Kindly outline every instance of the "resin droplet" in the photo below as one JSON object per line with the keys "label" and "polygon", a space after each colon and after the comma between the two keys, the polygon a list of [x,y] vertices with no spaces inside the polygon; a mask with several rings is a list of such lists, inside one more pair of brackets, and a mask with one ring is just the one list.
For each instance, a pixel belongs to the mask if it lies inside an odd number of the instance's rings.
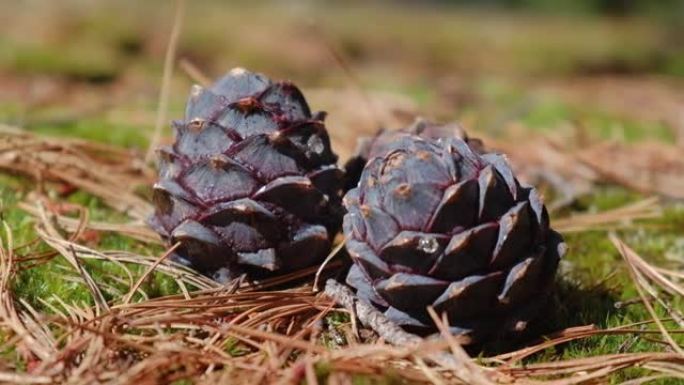
{"label": "resin droplet", "polygon": [[431,254],[435,253],[438,249],[439,248],[439,244],[435,238],[431,237],[424,237],[419,240],[417,248],[421,251],[425,253]]}
{"label": "resin droplet", "polygon": [[325,146],[322,140],[319,136],[313,135],[307,140],[307,146],[312,153],[320,154],[324,151],[325,147]]}
{"label": "resin droplet", "polygon": [[199,96],[203,90],[203,87],[199,85],[196,84],[191,87],[191,91],[190,93],[191,97],[195,99],[199,97]]}

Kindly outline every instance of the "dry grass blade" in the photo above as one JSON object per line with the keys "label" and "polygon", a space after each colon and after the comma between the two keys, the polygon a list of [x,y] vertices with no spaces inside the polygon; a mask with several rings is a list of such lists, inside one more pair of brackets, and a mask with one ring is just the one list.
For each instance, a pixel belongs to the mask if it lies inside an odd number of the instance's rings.
{"label": "dry grass blade", "polygon": [[0,372],[0,382],[11,384],[53,384],[53,379],[48,376],[39,376],[27,374],[17,373],[4,372]]}
{"label": "dry grass blade", "polygon": [[[681,356],[675,353],[635,353],[609,354],[593,357],[571,359],[555,362],[548,362],[529,364],[519,367],[501,368],[502,371],[519,378],[528,378],[532,376],[536,377],[548,375],[572,375],[579,372],[588,371],[601,371],[602,377],[626,367],[642,365],[649,363],[671,362],[680,365],[684,364]],[[604,371],[608,368],[608,372]]]}
{"label": "dry grass blade", "polygon": [[181,245],[180,242],[177,242],[158,258],[145,272],[136,282],[131,288],[128,293],[124,298],[123,303],[124,305],[129,303],[135,293],[140,287],[145,279],[165,260]]}
{"label": "dry grass blade", "polygon": [[[610,239],[623,257],[625,261],[636,288],[643,302],[665,339],[676,352],[684,358],[684,351],[674,339],[657,315],[649,297],[645,294],[648,292],[653,298],[657,300],[658,296],[645,279],[642,271],[646,270],[655,271],[641,258],[630,248],[615,236],[611,234]],[[660,287],[674,287],[678,291],[682,289],[667,280],[661,280],[661,283],[664,282],[671,284]],[[635,265],[634,261],[638,261],[639,265]],[[648,267],[645,270],[644,266]]]}
{"label": "dry grass blade", "polygon": [[[331,261],[321,268],[314,266],[306,268],[279,276],[265,279],[263,281],[251,283],[249,285],[242,288],[245,291],[258,291],[278,286],[300,280],[309,276],[313,276],[320,271],[332,270],[338,268],[343,265],[341,261]],[[311,290],[314,290],[313,285]]]}
{"label": "dry grass blade", "polygon": [[318,292],[319,288],[319,280],[322,273],[330,262],[340,251],[347,242],[346,238],[336,246],[329,254],[321,264],[317,270],[314,278],[313,285],[313,290]]}
{"label": "dry grass blade", "polygon": [[680,379],[684,379],[684,366],[676,363],[668,362],[653,362],[643,365],[648,369],[668,375],[672,377]]}
{"label": "dry grass blade", "polygon": [[442,338],[447,342],[451,351],[454,360],[450,360],[450,369],[454,370],[455,374],[467,384],[479,384],[486,385],[495,383],[490,378],[482,367],[475,364],[448,329],[446,315],[441,319],[432,307],[428,307],[428,312],[438,329]]}
{"label": "dry grass blade", "polygon": [[556,230],[564,233],[597,230],[606,230],[629,226],[633,221],[641,219],[656,218],[662,215],[658,198],[652,197],[614,209],[597,213],[590,213],[574,214],[565,218],[554,219],[553,225]]}
{"label": "dry grass blade", "polygon": [[[595,325],[591,325],[572,327],[555,333],[544,338],[544,340],[535,345],[522,348],[516,351],[506,353],[485,359],[482,361],[491,363],[502,364],[502,367],[508,367],[524,359],[551,347],[559,345],[575,340],[585,339],[593,336],[608,335],[632,335],[659,334],[661,331],[651,330],[646,330],[634,327],[653,323],[656,321],[643,321],[629,325],[625,325],[607,329],[598,329]],[[675,330],[670,333],[683,334],[684,330]]]}
{"label": "dry grass blade", "polygon": [[554,335],[548,336],[546,341],[543,341],[536,345],[523,348],[519,350],[499,355],[491,358],[492,361],[497,362],[504,362],[506,366],[512,364],[524,358],[553,346],[576,339],[585,338],[589,335],[594,335],[593,333],[598,329],[593,325],[588,325],[586,326],[574,327],[555,333]]}
{"label": "dry grass blade", "polygon": [[639,385],[647,383],[651,383],[657,380],[663,379],[669,376],[667,376],[660,374],[655,375],[647,376],[631,380],[626,381],[621,383],[621,385]]}
{"label": "dry grass blade", "polygon": [[614,236],[610,238],[616,245],[620,245],[620,249],[623,256],[638,272],[651,280],[658,285],[658,287],[667,292],[674,295],[684,296],[684,287],[667,278],[666,275],[677,276],[681,276],[682,273],[652,266],[648,263],[635,252]]}

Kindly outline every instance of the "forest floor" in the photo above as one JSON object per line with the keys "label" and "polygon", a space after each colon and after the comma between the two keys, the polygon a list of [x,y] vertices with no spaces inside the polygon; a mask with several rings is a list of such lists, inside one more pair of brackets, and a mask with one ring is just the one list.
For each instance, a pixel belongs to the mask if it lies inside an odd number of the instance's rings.
{"label": "forest floor", "polygon": [[[419,116],[442,122],[459,121],[471,136],[483,138],[487,147],[506,153],[521,179],[539,186],[551,211],[552,226],[563,234],[570,249],[560,266],[554,298],[525,340],[494,343],[471,353],[476,359],[468,362],[458,346],[451,346],[457,364],[432,363],[434,350],[450,346],[431,342],[417,347],[390,347],[358,327],[346,311],[312,288],[314,270],[281,282],[263,282],[256,286],[224,287],[163,258],[166,249],[143,223],[150,210],[150,187],[155,179],[154,166],[143,161],[155,126],[165,52],[174,18],[174,6],[165,2],[97,2],[95,6],[76,1],[30,7],[22,3],[6,4],[0,21],[0,218],[5,229],[0,229],[0,383],[218,383],[223,380],[350,383],[463,382],[468,383],[545,381],[556,384],[643,381],[679,384],[684,378],[684,123],[684,55],[672,29],[656,20],[521,14],[364,5],[342,6],[226,5],[220,2],[187,2],[164,121],[181,116],[191,84],[215,77],[237,65],[298,83],[313,109],[328,111],[326,123],[342,163],[353,153],[356,139],[380,128],[400,128]],[[170,130],[164,130],[164,141],[172,140]]]}

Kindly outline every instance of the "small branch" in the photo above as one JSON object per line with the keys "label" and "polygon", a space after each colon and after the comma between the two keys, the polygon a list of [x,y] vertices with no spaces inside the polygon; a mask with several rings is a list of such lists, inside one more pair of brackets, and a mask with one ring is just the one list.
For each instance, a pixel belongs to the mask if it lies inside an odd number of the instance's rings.
{"label": "small branch", "polygon": [[[342,306],[350,310],[352,316],[356,315],[363,325],[372,329],[384,340],[396,346],[415,347],[426,341],[419,336],[405,331],[373,306],[360,299],[346,286],[332,279],[327,279],[324,293]],[[426,358],[437,364],[453,370],[457,376],[469,384],[488,385],[492,384],[483,370],[478,365],[473,365],[454,337],[449,335],[448,339],[453,350],[453,355],[443,351],[428,354]]]}
{"label": "small branch", "polygon": [[417,344],[424,340],[419,336],[406,332],[371,305],[358,299],[354,293],[347,287],[332,279],[328,279],[326,283],[325,294],[350,311],[357,316],[363,325],[372,329],[382,338],[389,343],[399,346],[409,346]]}

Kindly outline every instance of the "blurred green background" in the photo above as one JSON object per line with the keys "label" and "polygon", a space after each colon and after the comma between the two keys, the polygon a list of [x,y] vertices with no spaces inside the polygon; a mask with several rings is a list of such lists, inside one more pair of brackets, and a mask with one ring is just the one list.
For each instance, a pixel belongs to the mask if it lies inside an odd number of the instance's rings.
{"label": "blurred green background", "polygon": [[[596,135],[631,139],[651,136],[670,141],[676,137],[670,126],[678,125],[684,72],[684,1],[593,0],[383,1],[199,1],[187,1],[177,57],[212,78],[237,65],[294,81],[305,89],[347,89],[346,98],[323,92],[311,92],[312,108],[331,110],[329,122],[346,155],[352,144],[340,131],[355,133],[372,130],[379,124],[390,126],[401,124],[417,113],[440,120],[460,119],[468,128],[500,134],[508,131],[510,122],[541,129],[562,129],[564,122],[579,120]],[[171,1],[3,1],[0,16],[0,121],[51,133],[67,132],[135,147],[144,147],[153,122],[167,41],[173,24],[175,3]],[[179,116],[192,79],[176,66],[169,117]],[[363,92],[378,94],[378,101],[362,107]]]}

